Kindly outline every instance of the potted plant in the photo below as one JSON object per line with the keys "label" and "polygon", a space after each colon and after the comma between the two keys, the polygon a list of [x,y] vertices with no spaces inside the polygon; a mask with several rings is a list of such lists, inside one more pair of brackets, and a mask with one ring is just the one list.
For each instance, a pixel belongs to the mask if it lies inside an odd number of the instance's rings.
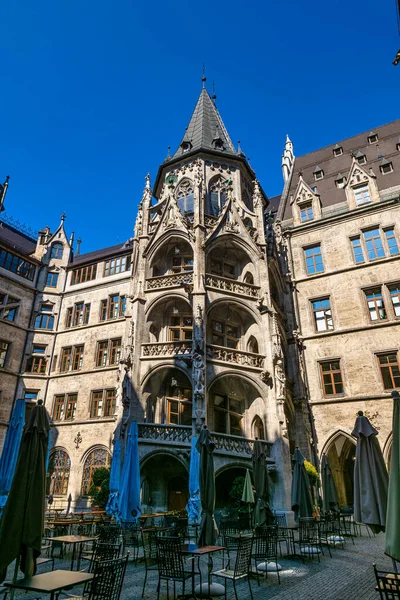
{"label": "potted plant", "polygon": [[109,470],[105,467],[100,467],[93,472],[92,484],[89,490],[89,495],[92,500],[92,508],[99,508],[104,509],[107,503],[109,495],[109,486],[110,474]]}

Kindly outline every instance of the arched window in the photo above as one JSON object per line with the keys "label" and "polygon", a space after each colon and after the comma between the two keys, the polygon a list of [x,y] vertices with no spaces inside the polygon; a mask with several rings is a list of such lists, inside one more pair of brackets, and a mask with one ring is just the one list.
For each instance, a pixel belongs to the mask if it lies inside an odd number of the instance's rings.
{"label": "arched window", "polygon": [[71,463],[69,455],[63,450],[59,448],[56,448],[50,453],[48,474],[47,493],[54,495],[65,495],[67,494]]}
{"label": "arched window", "polygon": [[83,495],[88,495],[90,487],[91,487],[93,478],[93,474],[95,470],[101,467],[110,468],[111,457],[109,452],[106,448],[102,447],[96,447],[89,452],[87,456],[84,464],[82,480],[81,493]]}
{"label": "arched window", "polygon": [[177,205],[180,210],[182,214],[190,214],[194,212],[194,194],[193,185],[190,180],[183,180],[179,185],[176,194]]}
{"label": "arched window", "polygon": [[260,417],[258,415],[254,418],[253,423],[253,437],[262,440],[266,439],[265,438],[265,432],[264,425]]}
{"label": "arched window", "polygon": [[221,177],[217,177],[216,179],[211,180],[209,188],[209,213],[217,216],[221,211],[226,201],[226,180]]}
{"label": "arched window", "polygon": [[52,244],[50,258],[61,259],[63,255],[63,244],[58,242],[56,242]]}
{"label": "arched window", "polygon": [[245,275],[243,281],[246,283],[254,285],[254,278],[252,274],[248,270]]}
{"label": "arched window", "polygon": [[253,336],[250,336],[250,337],[247,344],[247,351],[250,352],[258,354],[259,352],[259,347],[257,339]]}

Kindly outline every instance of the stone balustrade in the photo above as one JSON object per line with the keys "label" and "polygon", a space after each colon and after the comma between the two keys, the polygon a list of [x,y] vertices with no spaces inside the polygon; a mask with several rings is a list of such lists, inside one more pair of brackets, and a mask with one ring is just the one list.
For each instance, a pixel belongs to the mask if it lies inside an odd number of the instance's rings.
{"label": "stone balustrade", "polygon": [[206,287],[215,288],[213,289],[222,290],[225,292],[229,292],[243,296],[247,296],[254,299],[257,299],[259,295],[260,287],[255,285],[216,275],[210,274],[206,274]]}
{"label": "stone balustrade", "polygon": [[207,358],[224,362],[231,363],[242,366],[262,369],[265,357],[261,355],[257,354],[215,345],[207,345]]}
{"label": "stone balustrade", "polygon": [[192,351],[192,341],[183,342],[185,341],[170,341],[168,342],[162,342],[150,343],[142,344],[142,358],[151,357],[157,357],[180,356],[184,355],[186,356],[191,355]]}
{"label": "stone balustrade", "polygon": [[146,279],[146,290],[154,290],[164,288],[187,285],[193,283],[193,272],[185,272],[181,273],[175,273],[168,275],[153,277]]}

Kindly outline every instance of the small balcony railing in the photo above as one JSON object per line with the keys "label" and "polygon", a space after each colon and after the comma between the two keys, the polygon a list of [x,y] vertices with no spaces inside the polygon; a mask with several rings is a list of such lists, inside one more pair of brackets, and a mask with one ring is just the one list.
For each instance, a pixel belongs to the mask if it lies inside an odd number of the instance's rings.
{"label": "small balcony railing", "polygon": [[142,344],[142,358],[153,357],[183,356],[191,355],[192,351],[192,342],[190,341],[186,342],[182,341],[169,341],[171,342],[166,342],[148,343]]}
{"label": "small balcony railing", "polygon": [[146,279],[146,290],[154,290],[172,287],[174,287],[192,284],[193,282],[193,272],[185,272],[181,273],[176,273],[168,275],[153,277]]}
{"label": "small balcony railing", "polygon": [[[153,443],[163,445],[191,446],[192,427],[188,426],[164,424],[138,423],[138,436],[140,440],[146,443]],[[215,445],[215,454],[243,455],[247,458],[251,458],[254,445],[254,440],[238,436],[213,432],[211,432],[211,437],[212,441]],[[261,441],[266,458],[270,458],[272,443],[265,441]]]}
{"label": "small balcony railing", "polygon": [[253,299],[258,299],[260,287],[255,285],[216,275],[210,274],[206,274],[206,287],[207,287],[232,293],[243,296],[247,296]]}
{"label": "small balcony railing", "polygon": [[263,367],[265,357],[255,353],[247,352],[215,345],[207,345],[207,355],[210,359],[232,364],[240,365],[241,366],[262,369]]}

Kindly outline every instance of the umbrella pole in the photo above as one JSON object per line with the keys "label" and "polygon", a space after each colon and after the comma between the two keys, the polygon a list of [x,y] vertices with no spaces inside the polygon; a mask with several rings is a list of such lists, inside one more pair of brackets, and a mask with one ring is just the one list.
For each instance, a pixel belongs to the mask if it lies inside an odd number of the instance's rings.
{"label": "umbrella pole", "polygon": [[[15,583],[17,579],[19,566],[20,564],[20,553],[15,560],[15,565],[13,579],[13,583]],[[12,588],[10,594],[10,600],[14,600],[15,590],[15,588]]]}

